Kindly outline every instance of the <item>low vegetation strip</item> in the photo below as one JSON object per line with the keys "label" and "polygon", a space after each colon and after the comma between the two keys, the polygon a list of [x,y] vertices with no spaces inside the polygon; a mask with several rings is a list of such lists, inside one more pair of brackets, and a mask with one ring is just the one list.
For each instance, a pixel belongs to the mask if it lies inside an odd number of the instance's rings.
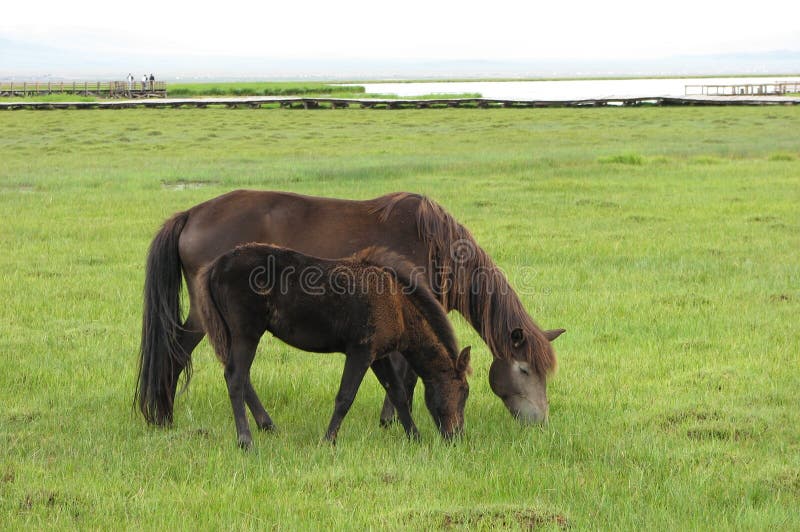
{"label": "low vegetation strip", "polygon": [[353,85],[346,86],[326,83],[266,82],[240,83],[169,83],[168,92],[171,97],[222,96],[280,96],[325,95],[364,94],[364,87]]}

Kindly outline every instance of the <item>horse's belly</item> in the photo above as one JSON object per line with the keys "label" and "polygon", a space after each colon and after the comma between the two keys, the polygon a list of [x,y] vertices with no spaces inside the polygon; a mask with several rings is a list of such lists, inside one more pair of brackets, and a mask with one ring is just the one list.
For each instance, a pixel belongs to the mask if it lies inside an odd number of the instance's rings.
{"label": "horse's belly", "polygon": [[271,317],[267,328],[274,336],[287,344],[304,351],[320,353],[345,352],[345,345],[340,336],[330,329],[329,324],[309,316],[282,316],[278,310]]}

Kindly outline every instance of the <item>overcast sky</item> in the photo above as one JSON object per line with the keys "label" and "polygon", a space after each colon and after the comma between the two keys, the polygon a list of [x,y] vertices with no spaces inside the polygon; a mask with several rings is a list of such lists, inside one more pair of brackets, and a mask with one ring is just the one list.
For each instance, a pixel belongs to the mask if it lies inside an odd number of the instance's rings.
{"label": "overcast sky", "polygon": [[548,2],[496,0],[473,3],[463,0],[430,0],[382,1],[371,0],[237,1],[187,2],[142,0],[126,4],[94,0],[71,2],[59,0],[42,2],[5,2],[0,20],[0,37],[68,49],[99,49],[111,53],[226,55],[278,58],[461,59],[636,59],[676,55],[783,50],[800,51],[800,0],[771,0],[767,2],[737,2],[709,0],[670,0],[662,3],[627,0],[580,2],[565,0]]}

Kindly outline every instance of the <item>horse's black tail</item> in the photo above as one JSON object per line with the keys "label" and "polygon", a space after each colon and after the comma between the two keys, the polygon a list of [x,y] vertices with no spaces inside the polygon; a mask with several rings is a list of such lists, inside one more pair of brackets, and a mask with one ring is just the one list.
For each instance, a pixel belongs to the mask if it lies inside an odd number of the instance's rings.
{"label": "horse's black tail", "polygon": [[147,421],[152,424],[165,425],[172,422],[174,401],[179,373],[185,369],[187,386],[191,376],[191,356],[180,346],[182,269],[178,248],[178,241],[189,215],[188,211],[176,214],[165,223],[152,242],[148,253],[144,291],[144,307],[137,387],[134,400]]}

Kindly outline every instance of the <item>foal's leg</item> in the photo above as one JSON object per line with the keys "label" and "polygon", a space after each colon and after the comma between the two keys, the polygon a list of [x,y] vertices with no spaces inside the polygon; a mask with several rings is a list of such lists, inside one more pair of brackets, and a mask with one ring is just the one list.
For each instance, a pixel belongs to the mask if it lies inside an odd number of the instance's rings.
{"label": "foal's leg", "polygon": [[385,396],[380,416],[380,427],[389,427],[393,423],[395,416],[395,409],[387,393]]}
{"label": "foal's leg", "polygon": [[327,440],[335,444],[336,439],[340,425],[350,408],[365,374],[372,362],[372,354],[369,349],[361,348],[348,351],[340,385],[335,401],[334,411],[325,435]]}
{"label": "foal's leg", "polygon": [[[418,377],[401,353],[397,352],[393,352],[388,357],[394,372],[402,381],[408,401],[409,408],[409,412],[413,411],[413,398],[414,390]],[[395,408],[387,392],[384,402],[380,417],[380,426],[387,427],[391,425],[395,418]]]}
{"label": "foal's leg", "polygon": [[249,448],[252,442],[252,435],[250,430],[245,408],[245,399],[248,387],[250,369],[259,340],[250,340],[234,337],[232,339],[229,359],[225,367],[225,376],[237,431],[239,447]]}
{"label": "foal's leg", "polygon": [[249,372],[248,372],[244,398],[260,430],[271,430],[275,429],[274,423],[262,404],[251,383]]}
{"label": "foal's leg", "polygon": [[386,402],[391,398],[390,404],[396,405],[398,416],[408,437],[413,438],[419,438],[419,432],[413,421],[410,411],[410,405],[404,387],[388,356],[373,362],[372,367],[373,371],[385,389],[387,394]]}

